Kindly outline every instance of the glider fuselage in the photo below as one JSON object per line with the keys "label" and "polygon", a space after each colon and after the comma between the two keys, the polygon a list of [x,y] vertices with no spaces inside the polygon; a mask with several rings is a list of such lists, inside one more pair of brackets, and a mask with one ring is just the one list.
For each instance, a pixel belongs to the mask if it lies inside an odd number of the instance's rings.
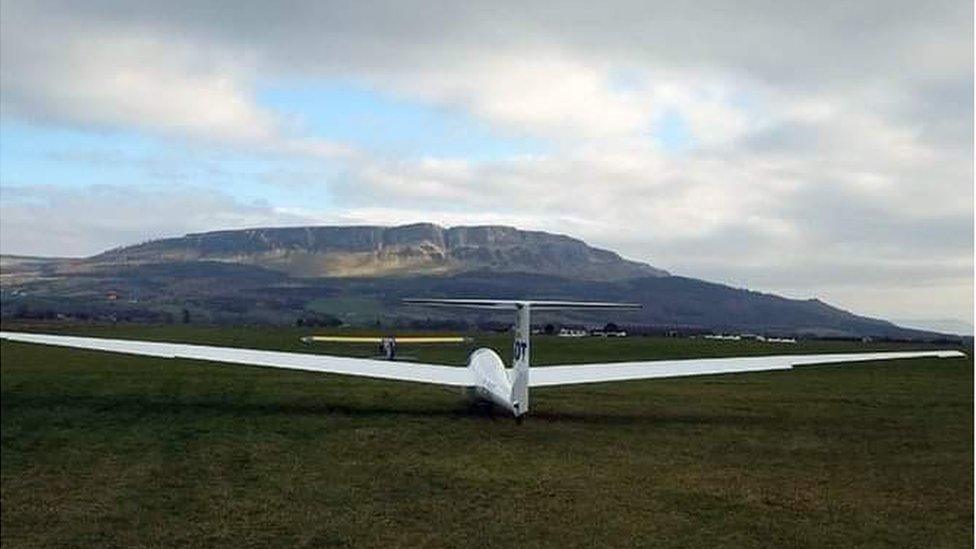
{"label": "glider fuselage", "polygon": [[512,383],[502,360],[496,352],[487,348],[478,348],[469,357],[467,366],[476,385],[467,393],[473,398],[488,401],[518,416],[525,412],[517,410],[513,402]]}

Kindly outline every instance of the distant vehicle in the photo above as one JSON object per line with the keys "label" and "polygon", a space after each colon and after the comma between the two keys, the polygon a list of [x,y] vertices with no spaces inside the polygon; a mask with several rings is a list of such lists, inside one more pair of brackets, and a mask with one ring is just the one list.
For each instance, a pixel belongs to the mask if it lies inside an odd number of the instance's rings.
{"label": "distant vehicle", "polygon": [[184,344],[10,332],[0,332],[0,338],[16,341],[158,357],[191,359],[428,383],[462,388],[469,397],[490,402],[506,410],[519,420],[529,411],[529,388],[536,387],[775,370],[788,370],[797,365],[838,363],[924,357],[963,357],[963,353],[954,350],[762,356],[698,359],[640,361],[541,367],[530,372],[530,314],[531,310],[638,308],[635,304],[558,301],[452,299],[410,299],[404,301],[418,305],[471,308],[514,311],[516,319],[511,368],[507,368],[495,350],[480,348],[470,354],[466,368],[438,365],[298,353]]}
{"label": "distant vehicle", "polygon": [[583,329],[565,328],[561,328],[557,335],[558,337],[573,338],[579,338],[586,337],[590,334],[587,330]]}

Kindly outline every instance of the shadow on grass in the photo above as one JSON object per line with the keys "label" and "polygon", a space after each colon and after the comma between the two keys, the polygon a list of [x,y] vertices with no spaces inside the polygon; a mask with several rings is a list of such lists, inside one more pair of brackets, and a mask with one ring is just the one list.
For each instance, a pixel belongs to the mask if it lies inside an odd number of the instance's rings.
{"label": "shadow on grass", "polygon": [[[98,396],[94,395],[26,396],[9,394],[2,395],[2,407],[4,414],[19,409],[39,408],[48,411],[64,408],[87,410],[94,413],[110,412],[135,418],[147,415],[184,415],[188,414],[250,416],[306,416],[339,415],[354,417],[404,416],[416,417],[481,418],[488,420],[513,420],[509,413],[486,402],[459,400],[441,405],[426,403],[420,405],[408,402],[397,403],[347,402],[338,403],[320,402],[249,402],[230,399],[198,399],[190,400],[168,399],[155,399],[130,395]],[[738,426],[777,424],[782,420],[774,416],[731,414],[671,414],[659,409],[644,412],[562,411],[547,409],[535,409],[527,415],[526,421],[613,425],[731,425]]]}
{"label": "shadow on grass", "polygon": [[404,403],[401,408],[395,404],[304,402],[252,402],[229,399],[163,399],[124,395],[102,396],[86,395],[30,396],[3,394],[2,407],[4,412],[27,408],[37,408],[47,410],[62,408],[85,410],[96,413],[109,412],[134,415],[157,414],[184,414],[201,413],[225,415],[269,415],[308,416],[334,414],[369,416],[390,415],[443,416],[462,415],[476,415],[475,411],[468,412],[468,407],[462,404],[452,407],[447,405],[440,407]]}
{"label": "shadow on grass", "polygon": [[640,413],[613,413],[597,411],[569,411],[535,410],[529,414],[530,420],[564,423],[583,423],[613,425],[635,425],[656,426],[676,424],[681,425],[703,425],[746,426],[779,424],[782,420],[773,416],[764,416],[724,414],[671,414],[657,410],[650,410]]}

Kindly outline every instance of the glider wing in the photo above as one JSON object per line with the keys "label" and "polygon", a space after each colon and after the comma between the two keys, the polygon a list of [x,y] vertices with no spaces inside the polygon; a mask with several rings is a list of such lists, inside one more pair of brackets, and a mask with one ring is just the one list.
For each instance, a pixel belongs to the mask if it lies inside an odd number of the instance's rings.
{"label": "glider wing", "polygon": [[300,370],[384,379],[466,387],[475,385],[467,368],[405,362],[274,351],[175,343],[156,342],[11,332],[0,332],[0,338],[20,342],[70,347],[100,351],[168,358],[177,358],[255,366]]}
{"label": "glider wing", "polygon": [[550,386],[649,379],[780,370],[786,370],[803,365],[839,363],[930,357],[944,358],[965,356],[962,352],[950,350],[935,351],[887,352],[840,354],[790,355],[648,361],[537,367],[532,369],[529,382],[530,387]]}

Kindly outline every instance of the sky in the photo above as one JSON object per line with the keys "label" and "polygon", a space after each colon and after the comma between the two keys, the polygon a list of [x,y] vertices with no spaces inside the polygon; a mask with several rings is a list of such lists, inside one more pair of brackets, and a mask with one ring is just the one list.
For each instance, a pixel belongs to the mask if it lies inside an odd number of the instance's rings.
{"label": "sky", "polygon": [[744,1],[384,2],[8,1],[0,2],[0,253],[81,257],[121,245],[205,230],[267,226],[432,222],[444,225],[503,224],[567,234],[677,274],[803,299],[816,297],[854,312],[926,326],[973,319],[973,4],[969,1]]}

